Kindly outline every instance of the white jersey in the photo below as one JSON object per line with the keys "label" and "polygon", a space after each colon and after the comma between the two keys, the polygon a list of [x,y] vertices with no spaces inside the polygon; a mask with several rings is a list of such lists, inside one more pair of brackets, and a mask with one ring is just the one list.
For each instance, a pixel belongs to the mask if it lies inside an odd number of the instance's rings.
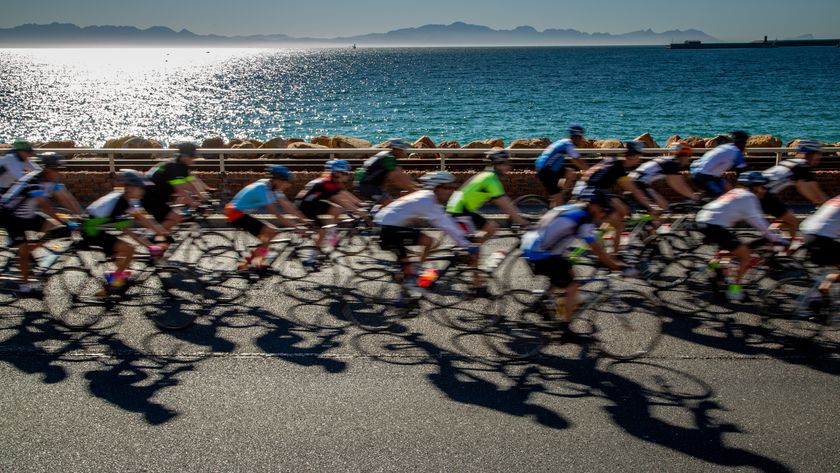
{"label": "white jersey", "polygon": [[762,210],[759,198],[747,189],[737,188],[726,193],[703,207],[696,216],[696,222],[712,225],[716,225],[730,230],[739,222],[744,221],[761,232],[769,241],[776,241],[780,238],[769,230],[769,224]]}
{"label": "white jersey", "polygon": [[657,181],[664,179],[668,175],[678,175],[683,168],[680,164],[677,157],[671,156],[667,157],[653,159],[642,164],[629,174],[630,178],[634,181],[644,183],[642,184],[650,185]]}
{"label": "white jersey", "polygon": [[45,181],[40,181],[42,170],[30,172],[16,182],[0,199],[0,205],[7,210],[12,212],[15,217],[26,219],[30,219],[36,216],[38,209],[38,201],[43,198],[51,198],[54,193],[64,189],[63,184],[57,182]]}
{"label": "white jersey", "polygon": [[432,190],[421,190],[406,195],[396,200],[379,211],[374,218],[374,222],[379,225],[388,226],[406,227],[411,228],[416,227],[423,222],[427,222],[439,229],[455,240],[456,244],[463,247],[471,246],[465,234],[457,224],[451,215],[446,212],[442,204],[438,202]]}
{"label": "white jersey", "polygon": [[12,185],[26,174],[32,171],[40,170],[39,166],[30,160],[22,160],[13,152],[0,157],[0,192],[4,192],[9,189]]}
{"label": "white jersey", "polygon": [[836,196],[825,203],[812,215],[806,218],[800,225],[800,230],[803,234],[816,235],[836,239],[840,238],[840,196]]}
{"label": "white jersey", "polygon": [[526,232],[522,239],[521,248],[524,257],[535,262],[553,256],[563,255],[572,242],[582,240],[588,244],[594,243],[597,239],[595,233],[595,226],[592,222],[592,216],[585,211],[586,204],[573,204],[551,209],[540,220],[535,230]]}
{"label": "white jersey", "polygon": [[806,181],[814,181],[815,179],[810,166],[805,159],[791,159],[782,161],[779,165],[771,167],[761,173],[770,181],[766,187],[773,193],[779,193],[799,180]]}
{"label": "white jersey", "polygon": [[707,152],[698,160],[691,164],[690,168],[691,174],[702,174],[716,177],[720,177],[726,172],[734,168],[745,170],[748,166],[743,152],[735,144],[726,144],[717,147]]}

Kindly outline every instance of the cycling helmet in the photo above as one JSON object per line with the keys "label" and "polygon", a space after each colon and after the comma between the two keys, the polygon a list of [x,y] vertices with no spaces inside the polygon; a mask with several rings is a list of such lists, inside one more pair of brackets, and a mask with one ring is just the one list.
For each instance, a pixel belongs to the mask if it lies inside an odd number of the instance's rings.
{"label": "cycling helmet", "polygon": [[766,185],[770,180],[759,171],[750,171],[743,173],[738,177],[737,182],[743,185],[750,187]]}
{"label": "cycling helmet", "polygon": [[190,157],[197,156],[197,148],[195,144],[190,142],[183,142],[176,145],[177,150],[179,156],[185,156]]}
{"label": "cycling helmet", "polygon": [[737,130],[729,133],[729,138],[735,143],[746,143],[751,136],[746,132],[741,130]]}
{"label": "cycling helmet", "polygon": [[33,150],[32,144],[30,142],[23,140],[17,140],[12,143],[12,148],[16,151],[32,152]]}
{"label": "cycling helmet", "polygon": [[484,161],[492,165],[503,163],[508,163],[510,160],[510,156],[507,150],[500,148],[495,148],[485,153]]}
{"label": "cycling helmet", "polygon": [[686,144],[680,143],[673,143],[669,148],[672,154],[676,156],[692,156],[692,148]]}
{"label": "cycling helmet", "polygon": [[325,170],[335,173],[336,172],[343,172],[348,173],[352,171],[351,165],[348,161],[344,160],[331,160],[325,163]]}
{"label": "cycling helmet", "polygon": [[589,188],[583,191],[579,196],[579,200],[589,203],[599,205],[606,211],[611,210],[611,196],[601,189]]}
{"label": "cycling helmet", "polygon": [[573,125],[568,128],[568,135],[571,137],[577,136],[582,137],[585,135],[585,130],[582,126],[578,125]]}
{"label": "cycling helmet", "polygon": [[455,176],[448,172],[444,171],[434,171],[423,175],[419,179],[425,189],[434,189],[439,186],[442,185],[454,183],[456,180]]}
{"label": "cycling helmet", "polygon": [[279,179],[287,181],[294,181],[294,176],[290,170],[286,166],[278,165],[267,165],[265,169],[270,178],[275,179]]}
{"label": "cycling helmet", "polygon": [[153,185],[152,181],[146,177],[143,173],[132,169],[121,169],[116,179],[125,186],[143,187]]}
{"label": "cycling helmet", "polygon": [[638,141],[624,141],[624,145],[626,149],[626,155],[639,155],[643,154],[644,144]]}
{"label": "cycling helmet", "polygon": [[384,143],[385,147],[391,149],[407,150],[412,146],[407,142],[401,139],[390,139]]}
{"label": "cycling helmet", "polygon": [[47,168],[60,168],[64,166],[64,156],[53,152],[48,152],[40,155],[39,156],[40,163],[42,167]]}
{"label": "cycling helmet", "polygon": [[814,141],[807,140],[803,140],[798,142],[797,151],[801,153],[808,154],[819,153],[823,151],[823,148],[821,143]]}

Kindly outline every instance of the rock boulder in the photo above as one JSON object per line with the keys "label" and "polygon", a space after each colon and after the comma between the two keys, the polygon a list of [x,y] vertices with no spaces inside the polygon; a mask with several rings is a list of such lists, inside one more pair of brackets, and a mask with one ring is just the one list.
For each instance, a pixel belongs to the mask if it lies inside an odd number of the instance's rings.
{"label": "rock boulder", "polygon": [[436,148],[434,141],[428,136],[424,135],[418,139],[412,144],[412,148],[425,149],[432,149]]}
{"label": "rock boulder", "polygon": [[200,147],[202,148],[219,149],[226,147],[224,138],[218,137],[210,137],[212,138],[207,138],[203,140]]}
{"label": "rock boulder", "polygon": [[332,138],[328,136],[321,135],[313,137],[310,141],[310,143],[315,144],[329,148],[332,147]]}
{"label": "rock boulder", "polygon": [[781,147],[782,143],[780,139],[774,136],[770,135],[755,135],[757,136],[752,136],[748,139],[747,144],[747,148],[770,148]]}
{"label": "rock boulder", "polygon": [[[37,148],[55,149],[66,148],[75,148],[76,146],[75,142],[71,140],[62,140],[58,141],[51,141],[38,145]],[[72,159],[77,155],[74,153],[66,153],[62,153],[66,159]]]}
{"label": "rock boulder", "polygon": [[537,138],[535,139],[517,139],[512,141],[509,147],[511,149],[545,149],[551,144],[551,140],[548,138]]}
{"label": "rock boulder", "polygon": [[[319,149],[328,150],[330,149],[326,146],[313,143],[301,142],[296,142],[289,144],[288,149]],[[291,156],[302,158],[311,157],[324,159],[329,158],[329,153],[327,152],[323,154],[311,155],[293,155]]]}
{"label": "rock boulder", "polygon": [[[255,149],[257,148],[254,144],[249,141],[244,141],[230,147],[230,149]],[[255,154],[235,154],[233,155],[227,155],[226,158],[231,159],[255,159],[259,156]]]}
{"label": "rock boulder", "polygon": [[613,139],[607,139],[605,140],[594,140],[593,144],[595,148],[604,149],[612,149],[623,148],[621,140]]}
{"label": "rock boulder", "polygon": [[645,133],[639,136],[634,139],[636,141],[642,142],[646,148],[660,148],[660,147],[649,133],[645,131]]}
{"label": "rock boulder", "polygon": [[460,149],[461,147],[460,143],[456,141],[449,140],[447,141],[443,141],[439,143],[438,143],[437,147],[439,148],[446,149]]}

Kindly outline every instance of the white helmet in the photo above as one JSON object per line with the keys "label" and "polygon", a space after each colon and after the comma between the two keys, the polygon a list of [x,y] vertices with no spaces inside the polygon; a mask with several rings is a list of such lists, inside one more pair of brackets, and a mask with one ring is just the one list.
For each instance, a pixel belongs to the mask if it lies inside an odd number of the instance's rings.
{"label": "white helmet", "polygon": [[456,180],[455,176],[448,172],[444,171],[434,171],[423,175],[419,179],[425,189],[434,189],[439,186],[442,185],[454,183]]}

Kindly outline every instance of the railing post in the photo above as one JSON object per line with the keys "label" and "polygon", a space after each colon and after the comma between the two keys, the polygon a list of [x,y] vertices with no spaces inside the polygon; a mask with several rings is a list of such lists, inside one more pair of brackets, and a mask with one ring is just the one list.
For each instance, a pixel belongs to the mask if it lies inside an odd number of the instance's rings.
{"label": "railing post", "polygon": [[446,158],[446,154],[444,153],[440,153],[439,155],[440,165],[440,169],[441,171],[445,171],[446,170],[446,166],[445,162]]}
{"label": "railing post", "polygon": [[782,159],[782,154],[781,152],[777,152],[776,155],[776,165],[779,165]]}
{"label": "railing post", "polygon": [[111,176],[115,176],[116,172],[115,165],[115,157],[113,153],[109,153],[108,155],[109,163],[109,170],[111,174]]}
{"label": "railing post", "polygon": [[219,157],[219,165],[220,179],[222,195],[226,195],[226,188],[227,184],[226,181],[225,158],[225,154],[220,152]]}

